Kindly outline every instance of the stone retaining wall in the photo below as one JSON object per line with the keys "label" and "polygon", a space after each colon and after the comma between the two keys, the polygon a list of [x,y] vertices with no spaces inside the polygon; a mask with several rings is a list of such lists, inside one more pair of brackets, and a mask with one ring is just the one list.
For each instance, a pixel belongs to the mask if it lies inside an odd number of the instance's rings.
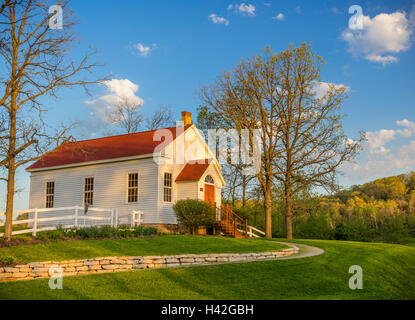
{"label": "stone retaining wall", "polygon": [[0,267],[0,282],[10,281],[29,280],[44,278],[49,278],[51,274],[49,272],[50,268],[60,266],[64,277],[70,276],[103,273],[118,272],[139,269],[162,268],[192,266],[209,265],[221,263],[243,262],[252,261],[270,260],[292,255],[298,253],[299,249],[295,247],[276,252],[237,254],[190,254],[166,256],[152,256],[108,257],[88,259],[74,260],[59,262],[52,261],[31,263],[9,267]]}

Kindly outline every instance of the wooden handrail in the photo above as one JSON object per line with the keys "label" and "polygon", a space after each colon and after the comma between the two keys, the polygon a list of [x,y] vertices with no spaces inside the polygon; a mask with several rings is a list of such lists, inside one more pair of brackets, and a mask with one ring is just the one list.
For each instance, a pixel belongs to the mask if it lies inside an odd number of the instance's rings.
{"label": "wooden handrail", "polygon": [[220,210],[221,212],[220,221],[224,222],[228,227],[231,231],[233,236],[237,238],[238,232],[242,235],[244,234],[247,238],[248,236],[248,223],[247,219],[242,218],[234,212],[233,213],[232,206],[230,205],[224,205],[226,206],[221,206]]}

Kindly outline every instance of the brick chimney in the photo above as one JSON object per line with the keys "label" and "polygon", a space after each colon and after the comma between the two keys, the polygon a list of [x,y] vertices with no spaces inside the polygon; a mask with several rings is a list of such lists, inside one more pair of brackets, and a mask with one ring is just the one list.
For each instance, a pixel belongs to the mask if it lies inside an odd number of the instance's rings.
{"label": "brick chimney", "polygon": [[182,113],[182,121],[184,126],[187,126],[192,124],[192,114],[190,112],[184,111]]}

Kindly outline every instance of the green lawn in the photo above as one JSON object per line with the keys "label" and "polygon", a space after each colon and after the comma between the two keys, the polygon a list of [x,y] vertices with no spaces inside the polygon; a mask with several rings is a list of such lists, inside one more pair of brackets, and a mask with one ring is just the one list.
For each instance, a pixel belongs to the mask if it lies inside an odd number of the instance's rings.
{"label": "green lawn", "polygon": [[[296,242],[316,246],[324,249],[326,253],[320,256],[295,260],[254,262],[174,269],[140,270],[123,273],[105,274],[63,278],[63,290],[49,290],[48,280],[43,280],[9,283],[0,283],[0,299],[415,299],[415,248],[399,245],[347,242],[305,240]],[[359,265],[363,268],[364,290],[349,290],[348,283],[350,275],[348,271],[351,265]],[[187,239],[191,243],[195,243],[204,238]],[[230,243],[235,240],[224,240]]]}
{"label": "green lawn", "polygon": [[60,261],[67,260],[111,256],[140,256],[163,255],[190,254],[219,253],[242,253],[276,251],[286,248],[286,246],[258,240],[244,239],[231,239],[216,237],[199,237],[177,236],[160,236],[162,237],[136,239],[106,240],[66,241],[32,245],[0,248],[0,257],[5,256],[12,256],[22,262]]}

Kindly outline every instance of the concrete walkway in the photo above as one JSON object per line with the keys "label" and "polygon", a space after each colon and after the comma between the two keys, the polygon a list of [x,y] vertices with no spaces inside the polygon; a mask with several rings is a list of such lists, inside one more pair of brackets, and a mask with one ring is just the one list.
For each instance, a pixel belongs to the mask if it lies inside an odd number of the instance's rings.
{"label": "concrete walkway", "polygon": [[326,252],[322,249],[315,247],[302,244],[296,244],[287,242],[283,242],[269,241],[271,242],[278,243],[284,245],[286,245],[292,248],[296,248],[296,246],[299,250],[299,253],[296,254],[291,256],[283,257],[276,258],[276,260],[282,260],[297,259],[311,257],[321,255],[325,253]]}

